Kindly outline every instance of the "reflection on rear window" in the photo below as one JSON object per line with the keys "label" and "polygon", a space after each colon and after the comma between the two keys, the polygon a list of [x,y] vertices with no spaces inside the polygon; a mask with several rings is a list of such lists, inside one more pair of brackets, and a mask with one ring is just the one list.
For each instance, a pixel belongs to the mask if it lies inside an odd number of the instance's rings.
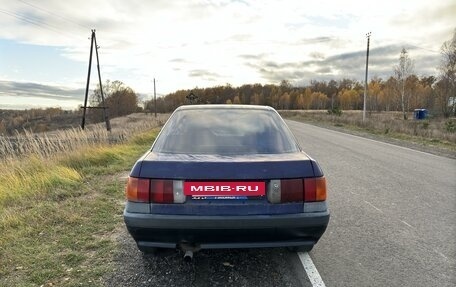
{"label": "reflection on rear window", "polygon": [[280,116],[273,111],[254,109],[214,109],[196,109],[182,110],[175,112],[163,129],[153,148],[153,152],[187,154],[218,154],[222,155],[243,154],[275,154],[297,152],[298,148],[291,134]]}

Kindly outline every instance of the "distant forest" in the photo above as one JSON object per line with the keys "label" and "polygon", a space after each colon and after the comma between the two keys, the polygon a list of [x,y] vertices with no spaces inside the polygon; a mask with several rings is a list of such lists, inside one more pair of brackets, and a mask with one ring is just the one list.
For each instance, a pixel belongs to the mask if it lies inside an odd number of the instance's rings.
{"label": "distant forest", "polygon": [[[363,108],[364,85],[360,82],[348,79],[337,81],[311,81],[310,85],[303,87],[295,87],[285,80],[279,85],[265,84],[249,84],[236,87],[229,85],[206,88],[197,88],[190,90],[180,90],[157,99],[157,112],[171,112],[180,105],[192,103],[207,104],[245,104],[268,105],[280,110],[299,109],[332,110],[336,109],[345,110],[358,110]],[[454,107],[450,105],[450,97],[445,88],[444,82],[433,76],[425,77],[419,77],[415,75],[411,75],[406,79],[404,103],[406,111],[411,111],[416,108],[427,108],[435,115],[443,115],[450,116],[454,111]],[[400,90],[401,86],[396,78],[392,77],[386,80],[378,78],[372,79],[368,85],[367,100],[367,111],[401,111],[402,101]],[[152,100],[145,103],[146,111],[154,111],[156,103]],[[190,100],[189,94],[197,96],[194,100]]]}

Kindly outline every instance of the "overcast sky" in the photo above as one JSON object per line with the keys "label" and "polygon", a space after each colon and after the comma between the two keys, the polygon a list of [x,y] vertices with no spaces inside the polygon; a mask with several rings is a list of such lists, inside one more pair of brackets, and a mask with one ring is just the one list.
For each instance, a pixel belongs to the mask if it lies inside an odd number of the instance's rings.
{"label": "overcast sky", "polygon": [[[369,78],[378,77],[386,78],[393,74],[393,66],[397,63],[402,46],[407,48],[415,64],[415,72],[420,76],[437,75],[442,43],[450,39],[456,26],[456,0],[433,0],[334,1],[324,0],[315,1],[219,0],[194,0],[176,1],[160,0],[142,1],[100,0],[96,1],[24,0],[0,0],[0,95],[0,108],[18,109],[50,106],[74,109],[83,102],[89,55],[91,29],[95,29],[99,48],[102,79],[120,80],[149,99],[153,92],[152,78],[156,78],[158,96],[178,90],[229,84],[236,86],[252,83],[276,84],[285,79],[296,85],[304,85],[313,80],[325,80],[347,78],[363,81],[365,69],[366,33],[372,31],[369,70]],[[95,64],[92,68],[91,84],[97,81]]]}

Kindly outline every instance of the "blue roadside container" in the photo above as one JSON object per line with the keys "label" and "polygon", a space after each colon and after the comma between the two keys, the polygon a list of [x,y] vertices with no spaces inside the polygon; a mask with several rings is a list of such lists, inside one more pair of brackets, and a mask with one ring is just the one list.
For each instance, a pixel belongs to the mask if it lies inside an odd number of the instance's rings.
{"label": "blue roadside container", "polygon": [[427,118],[428,114],[428,110],[426,109],[415,109],[414,112],[414,119],[418,120],[422,120],[426,118]]}

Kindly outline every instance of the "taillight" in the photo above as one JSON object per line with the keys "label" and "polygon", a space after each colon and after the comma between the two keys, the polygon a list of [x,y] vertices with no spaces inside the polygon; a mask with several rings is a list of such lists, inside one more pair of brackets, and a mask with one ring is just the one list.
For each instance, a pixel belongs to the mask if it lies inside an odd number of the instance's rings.
{"label": "taillight", "polygon": [[173,201],[173,181],[171,180],[151,180],[151,202],[158,203],[172,203]]}
{"label": "taillight", "polygon": [[301,202],[304,200],[303,185],[303,180],[301,179],[284,179],[286,180],[281,180],[281,202]]}
{"label": "taillight", "polygon": [[320,178],[289,179],[275,180],[271,180],[268,186],[268,191],[267,193],[268,201],[272,203],[301,202],[309,202],[322,201],[326,200],[326,181],[324,177],[318,177]]}
{"label": "taillight", "polygon": [[126,195],[128,200],[136,202],[157,203],[185,203],[186,198],[183,192],[183,181],[169,180],[149,179],[129,177],[126,189]]}
{"label": "taillight", "polygon": [[321,201],[325,201],[326,199],[326,181],[325,177],[320,177],[316,178],[308,178],[304,179],[304,201],[306,202]]}
{"label": "taillight", "polygon": [[138,178],[130,177],[129,176],[128,181],[126,188],[126,196],[129,201],[140,202],[150,202],[150,180],[148,179],[144,179]]}

